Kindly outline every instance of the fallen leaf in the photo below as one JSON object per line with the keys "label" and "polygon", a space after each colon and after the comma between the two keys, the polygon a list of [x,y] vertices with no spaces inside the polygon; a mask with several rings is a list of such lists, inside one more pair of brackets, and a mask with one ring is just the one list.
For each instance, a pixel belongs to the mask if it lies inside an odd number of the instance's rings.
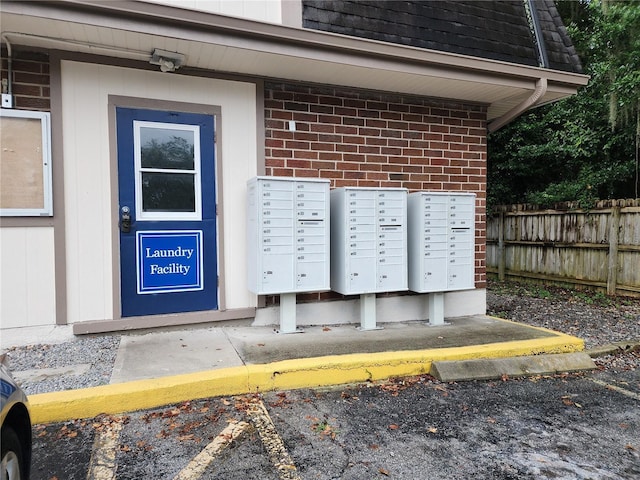
{"label": "fallen leaf", "polygon": [[325,327],[322,329],[324,332],[331,331],[331,328],[327,327]]}
{"label": "fallen leaf", "polygon": [[267,344],[262,343],[258,343],[257,346],[262,347],[263,347]]}
{"label": "fallen leaf", "polygon": [[375,450],[379,449],[379,446],[377,444],[373,444],[368,446],[369,449]]}
{"label": "fallen leaf", "polygon": [[380,474],[387,476],[389,476],[389,472],[386,470],[382,468],[380,468],[379,471]]}
{"label": "fallen leaf", "polygon": [[496,423],[496,419],[491,417],[488,417],[487,420],[488,423],[494,424]]}
{"label": "fallen leaf", "polygon": [[389,427],[389,429],[393,430],[397,430],[399,428],[398,425],[394,424],[390,424]]}
{"label": "fallen leaf", "polygon": [[636,451],[636,449],[633,445],[629,444],[625,445],[625,447],[626,449]]}
{"label": "fallen leaf", "polygon": [[434,434],[438,432],[438,429],[435,427],[430,427],[427,429],[429,433],[434,433]]}

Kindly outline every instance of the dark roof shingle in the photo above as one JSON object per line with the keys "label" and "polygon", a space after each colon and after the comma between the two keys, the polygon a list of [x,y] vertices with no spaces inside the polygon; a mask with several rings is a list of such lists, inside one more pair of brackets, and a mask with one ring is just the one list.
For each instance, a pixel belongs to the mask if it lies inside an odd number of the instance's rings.
{"label": "dark roof shingle", "polygon": [[[430,1],[408,0],[303,0],[303,27],[381,41],[526,65],[536,66],[540,64],[535,40],[523,0],[503,1],[466,1],[434,0]],[[537,9],[549,62],[549,68],[578,73],[582,72],[580,62],[552,0],[535,0],[534,4]]]}

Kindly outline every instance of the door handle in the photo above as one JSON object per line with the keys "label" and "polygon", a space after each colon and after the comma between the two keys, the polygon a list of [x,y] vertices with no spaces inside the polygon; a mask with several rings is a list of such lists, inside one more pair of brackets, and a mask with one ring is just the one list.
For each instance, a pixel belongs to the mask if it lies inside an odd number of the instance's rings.
{"label": "door handle", "polygon": [[131,218],[130,209],[127,205],[120,208],[120,229],[122,233],[129,233],[131,230]]}

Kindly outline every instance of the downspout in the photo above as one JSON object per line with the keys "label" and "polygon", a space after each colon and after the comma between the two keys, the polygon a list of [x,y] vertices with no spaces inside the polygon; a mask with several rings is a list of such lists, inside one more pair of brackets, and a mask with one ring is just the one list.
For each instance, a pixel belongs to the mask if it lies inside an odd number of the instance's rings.
{"label": "downspout", "polygon": [[536,105],[544,95],[546,93],[548,84],[547,78],[543,77],[537,80],[534,92],[524,101],[500,117],[492,121],[488,124],[487,128],[490,133],[494,132],[505,125],[510,122],[530,108]]}

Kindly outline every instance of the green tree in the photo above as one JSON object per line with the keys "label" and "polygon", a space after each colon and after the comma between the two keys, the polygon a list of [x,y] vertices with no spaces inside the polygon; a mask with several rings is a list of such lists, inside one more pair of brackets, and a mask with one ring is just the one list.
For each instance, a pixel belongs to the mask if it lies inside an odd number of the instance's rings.
{"label": "green tree", "polygon": [[589,85],[576,95],[561,102],[531,110],[514,122],[489,136],[488,147],[488,201],[490,205],[509,203],[531,202],[547,206],[560,201],[577,201],[588,207],[596,199],[638,197],[638,145],[640,137],[640,1],[612,2],[613,1],[559,1],[558,6],[587,73],[592,76]]}

